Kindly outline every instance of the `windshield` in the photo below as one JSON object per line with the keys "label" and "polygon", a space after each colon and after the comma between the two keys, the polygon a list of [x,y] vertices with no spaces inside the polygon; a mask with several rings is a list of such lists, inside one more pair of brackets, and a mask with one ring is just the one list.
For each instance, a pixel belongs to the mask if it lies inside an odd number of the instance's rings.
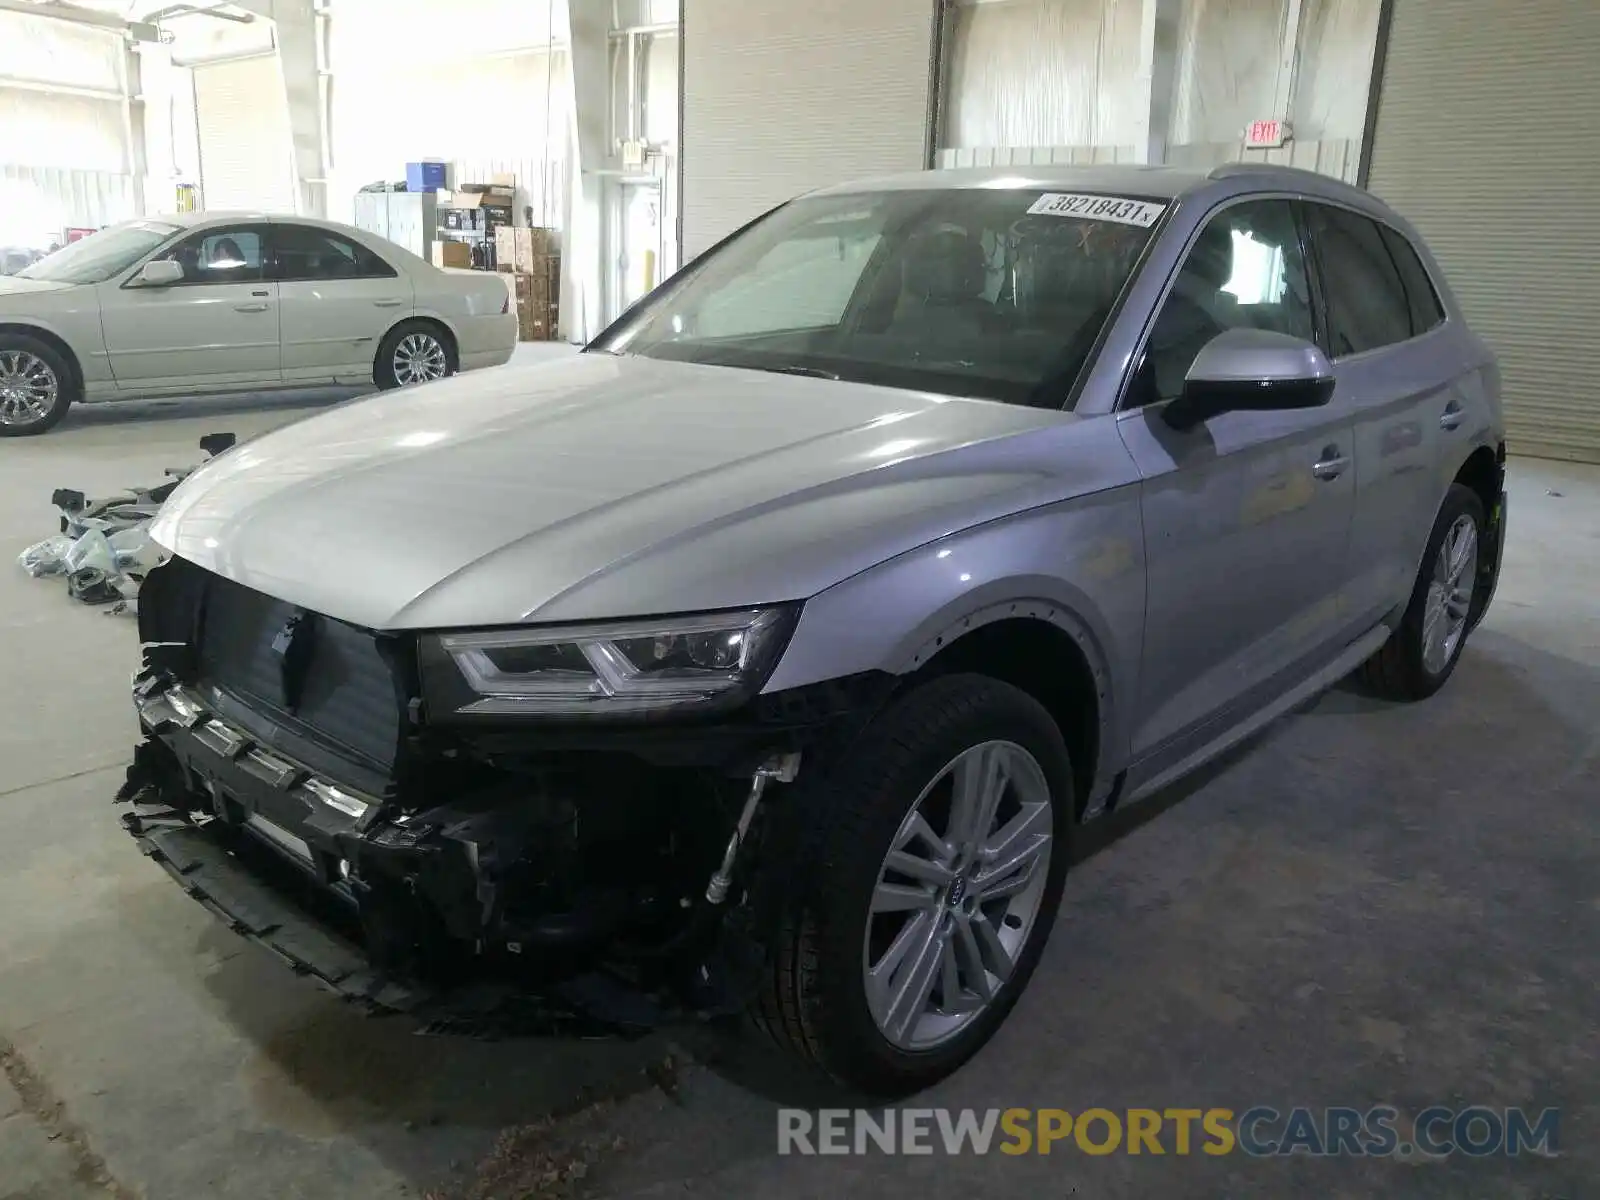
{"label": "windshield", "polygon": [[834,378],[1045,407],[1062,407],[1165,207],[1164,202],[1014,189],[975,188],[847,194],[803,198],[777,210],[690,268],[597,341],[592,350]]}
{"label": "windshield", "polygon": [[18,272],[18,277],[50,282],[85,284],[102,282],[130,266],[178,232],[180,227],[166,222],[137,220],[109,227],[57,250]]}

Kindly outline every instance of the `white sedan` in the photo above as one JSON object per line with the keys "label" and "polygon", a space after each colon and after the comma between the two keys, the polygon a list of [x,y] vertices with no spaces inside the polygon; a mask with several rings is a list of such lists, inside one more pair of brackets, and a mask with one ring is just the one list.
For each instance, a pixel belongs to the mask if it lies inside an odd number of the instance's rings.
{"label": "white sedan", "polygon": [[380,237],[334,222],[247,214],[199,213],[127,221],[69,245],[0,282],[0,437],[42,433],[57,424],[72,403],[330,384],[402,386],[507,362],[516,346],[518,325],[505,279],[485,272],[440,269]]}

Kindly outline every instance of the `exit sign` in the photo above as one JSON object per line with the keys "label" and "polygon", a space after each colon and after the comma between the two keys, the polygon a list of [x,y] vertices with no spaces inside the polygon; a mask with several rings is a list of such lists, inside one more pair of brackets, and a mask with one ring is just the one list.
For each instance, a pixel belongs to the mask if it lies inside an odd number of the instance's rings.
{"label": "exit sign", "polygon": [[1245,131],[1245,147],[1252,149],[1272,149],[1282,147],[1290,137],[1290,130],[1287,122],[1279,119],[1267,119],[1250,122]]}

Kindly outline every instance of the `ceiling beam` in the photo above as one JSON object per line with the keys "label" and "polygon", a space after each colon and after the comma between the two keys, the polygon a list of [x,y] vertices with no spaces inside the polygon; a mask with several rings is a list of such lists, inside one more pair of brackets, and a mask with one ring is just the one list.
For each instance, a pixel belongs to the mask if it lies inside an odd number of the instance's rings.
{"label": "ceiling beam", "polygon": [[0,0],[0,10],[98,28],[126,35],[130,29],[129,22],[113,15],[60,3],[32,3],[27,0]]}

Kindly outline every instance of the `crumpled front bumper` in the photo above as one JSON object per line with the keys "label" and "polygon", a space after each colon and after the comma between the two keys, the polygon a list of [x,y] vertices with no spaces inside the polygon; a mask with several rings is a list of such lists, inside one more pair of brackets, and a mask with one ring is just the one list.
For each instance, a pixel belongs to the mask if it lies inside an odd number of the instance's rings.
{"label": "crumpled front bumper", "polygon": [[450,813],[450,819],[411,819],[376,797],[317,774],[218,715],[201,691],[149,672],[136,683],[135,699],[145,734],[116,799],[132,806],[121,820],[144,854],[161,866],[184,891],[239,934],[267,949],[295,972],[368,1009],[407,1012],[433,1025],[467,1032],[594,1036],[640,1032],[659,1022],[663,1010],[646,995],[592,969],[573,970],[531,990],[523,983],[466,970],[434,977],[410,968],[426,934],[459,950],[491,950],[481,939],[495,920],[498,902],[492,869],[495,833],[505,834],[504,821],[492,813]]}

